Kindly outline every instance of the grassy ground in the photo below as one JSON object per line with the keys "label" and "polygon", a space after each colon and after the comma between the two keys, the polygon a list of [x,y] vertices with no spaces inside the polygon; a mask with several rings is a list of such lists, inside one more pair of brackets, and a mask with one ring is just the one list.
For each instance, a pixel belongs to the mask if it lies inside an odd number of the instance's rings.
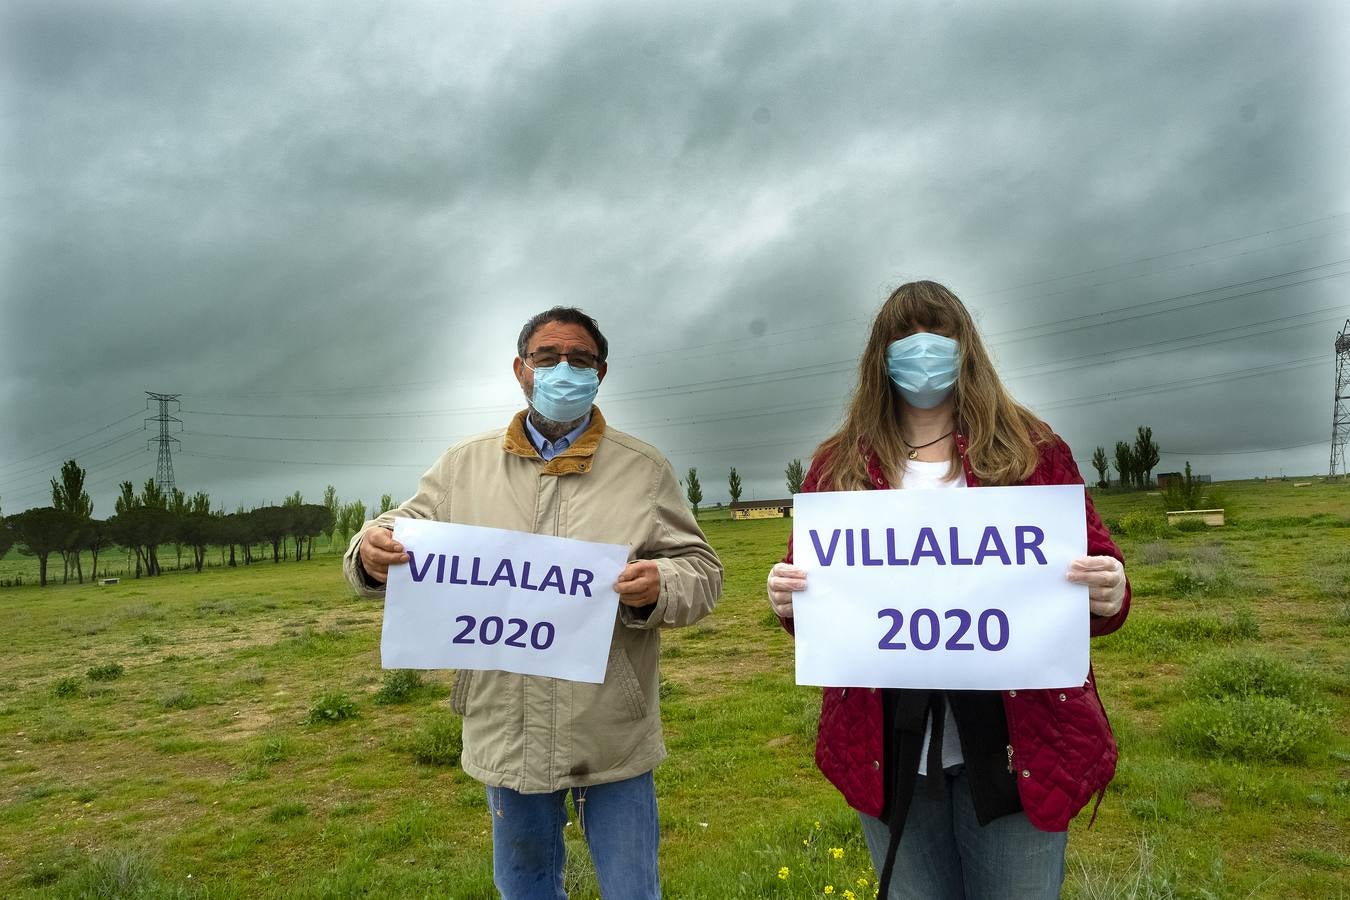
{"label": "grassy ground", "polygon": [[[9,635],[0,666],[0,893],[7,897],[492,897],[487,817],[480,787],[454,767],[456,722],[444,711],[450,676],[434,672],[420,685],[390,684],[378,666],[379,606],[347,596],[334,554],[311,561],[181,574],[104,586],[0,589]],[[1135,611],[1123,631],[1093,645],[1099,683],[1121,743],[1122,766],[1091,830],[1082,816],[1072,831],[1066,897],[1338,897],[1350,894],[1350,736],[1350,487],[1291,481],[1228,485],[1229,526],[1201,532],[1166,531],[1150,518],[1159,501],[1142,493],[1100,496],[1102,514],[1119,525],[1136,592]],[[672,897],[768,897],[871,896],[871,874],[853,816],[811,762],[818,691],[792,685],[792,644],[771,619],[762,596],[764,572],[781,553],[789,522],[710,519],[704,525],[729,570],[725,596],[713,618],[666,637],[662,701],[671,758],[657,770],[667,894]],[[573,897],[596,896],[581,844],[570,836]],[[13,553],[0,564],[0,578],[28,572],[34,563]]]}

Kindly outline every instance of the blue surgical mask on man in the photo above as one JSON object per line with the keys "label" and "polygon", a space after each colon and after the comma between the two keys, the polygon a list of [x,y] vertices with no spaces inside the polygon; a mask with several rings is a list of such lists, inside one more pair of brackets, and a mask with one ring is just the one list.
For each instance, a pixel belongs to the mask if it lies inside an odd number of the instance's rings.
{"label": "blue surgical mask on man", "polygon": [[940,404],[949,394],[956,381],[959,364],[959,344],[953,339],[927,332],[919,332],[894,342],[887,347],[887,364],[889,376],[907,402],[916,408],[930,409]]}
{"label": "blue surgical mask on man", "polygon": [[554,366],[534,368],[531,404],[538,413],[551,420],[564,423],[576,421],[588,413],[597,394],[600,382],[597,368],[574,368],[564,359]]}

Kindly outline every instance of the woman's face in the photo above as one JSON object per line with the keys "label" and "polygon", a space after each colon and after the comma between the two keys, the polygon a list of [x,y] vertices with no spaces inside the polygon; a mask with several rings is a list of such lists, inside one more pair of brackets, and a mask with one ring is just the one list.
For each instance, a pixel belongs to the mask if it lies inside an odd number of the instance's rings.
{"label": "woman's face", "polygon": [[904,335],[892,341],[886,349],[886,366],[889,377],[905,404],[920,409],[931,409],[945,403],[950,403],[951,393],[957,377],[959,365],[959,347],[957,341],[938,330],[916,325]]}

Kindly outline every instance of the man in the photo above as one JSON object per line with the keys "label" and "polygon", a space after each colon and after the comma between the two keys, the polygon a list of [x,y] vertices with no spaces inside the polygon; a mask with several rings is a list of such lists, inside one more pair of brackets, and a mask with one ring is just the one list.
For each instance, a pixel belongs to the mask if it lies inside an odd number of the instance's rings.
{"label": "man", "polygon": [[655,448],[608,427],[593,400],[606,374],[608,345],[594,320],[576,308],[556,307],[531,318],[520,334],[513,370],[529,404],[506,428],[471,437],[448,449],[423,477],[415,497],[371,522],[354,538],[343,562],[349,583],[363,596],[382,597],[389,566],[407,563],[405,549],[391,537],[392,519],[407,516],[630,546],[630,560],[613,588],[619,595],[611,651],[602,685],[492,671],[459,671],[450,704],[463,718],[463,769],[485,783],[493,823],[494,879],[504,898],[563,898],[565,799],[570,790],[604,897],[625,900],[660,896],[657,862],[658,828],[652,770],[665,756],[658,706],[659,628],[691,625],[709,612],[720,594],[723,568],[685,504],[671,465]]}

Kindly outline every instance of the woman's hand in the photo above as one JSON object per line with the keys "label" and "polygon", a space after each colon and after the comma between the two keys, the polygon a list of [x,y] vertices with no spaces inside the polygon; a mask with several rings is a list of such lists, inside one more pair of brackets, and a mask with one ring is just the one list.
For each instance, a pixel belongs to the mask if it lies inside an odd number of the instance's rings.
{"label": "woman's hand", "polygon": [[781,562],[774,565],[769,574],[767,582],[769,603],[775,614],[782,618],[793,618],[793,593],[806,589],[806,570],[793,565]]}
{"label": "woman's hand", "polygon": [[1072,561],[1066,577],[1069,581],[1089,587],[1089,604],[1092,615],[1103,617],[1113,616],[1121,610],[1127,584],[1122,563],[1113,557],[1100,555],[1079,557]]}

